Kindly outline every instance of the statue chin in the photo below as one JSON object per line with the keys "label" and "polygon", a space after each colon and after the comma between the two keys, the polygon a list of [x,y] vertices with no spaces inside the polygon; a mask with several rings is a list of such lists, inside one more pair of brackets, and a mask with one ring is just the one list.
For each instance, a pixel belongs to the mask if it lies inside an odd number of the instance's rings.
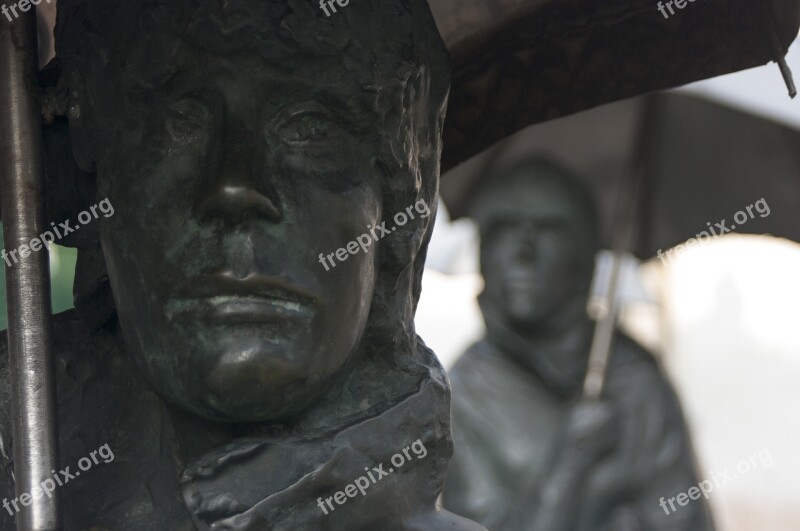
{"label": "statue chin", "polygon": [[511,320],[519,324],[528,324],[535,325],[540,319],[540,312],[536,304],[526,301],[508,301],[506,312],[510,319]]}
{"label": "statue chin", "polygon": [[313,405],[333,384],[336,374],[343,363],[335,367],[322,367],[306,361],[312,356],[299,356],[294,362],[287,360],[284,351],[279,352],[269,349],[243,349],[238,351],[230,350],[218,357],[216,363],[202,369],[196,364],[184,364],[176,373],[174,367],[169,368],[150,363],[143,367],[143,376],[161,397],[182,410],[205,419],[218,422],[273,422],[290,418],[301,413]]}
{"label": "statue chin", "polygon": [[175,406],[186,412],[211,421],[220,422],[273,422],[292,417],[302,412],[312,405],[331,386],[326,383],[318,383],[312,386],[306,386],[299,382],[295,383],[278,382],[274,383],[257,383],[251,380],[215,376],[213,381],[206,385],[196,386],[192,390],[177,395],[171,392],[163,393],[157,388],[157,393]]}

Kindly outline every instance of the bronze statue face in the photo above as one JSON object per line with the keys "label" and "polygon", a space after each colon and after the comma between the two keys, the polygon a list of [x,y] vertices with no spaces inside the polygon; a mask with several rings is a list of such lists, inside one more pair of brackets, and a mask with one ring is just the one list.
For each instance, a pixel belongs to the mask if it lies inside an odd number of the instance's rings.
{"label": "bronze statue face", "polygon": [[[117,41],[108,46],[111,56],[81,63],[90,79],[73,98],[81,113],[70,114],[77,159],[91,159],[96,165],[99,194],[117,205],[117,215],[100,229],[103,249],[125,341],[147,380],[160,395],[184,409],[210,419],[225,421],[267,421],[285,418],[302,411],[327,391],[355,354],[366,327],[379,273],[384,242],[327,270],[320,265],[319,255],[344,246],[388,215],[386,202],[411,187],[410,201],[416,199],[420,183],[403,175],[394,158],[407,161],[418,157],[416,142],[409,142],[408,117],[419,113],[436,123],[441,109],[427,110],[430,102],[402,99],[415,75],[405,60],[406,49],[386,50],[374,40],[375,29],[362,25],[369,12],[353,5],[330,22],[297,1],[251,4],[206,2],[211,14],[200,14],[180,32],[179,12],[149,14],[156,25],[173,28],[145,41],[126,41],[125,60],[113,56]],[[376,75],[375,60],[394,69],[386,79]],[[102,71],[117,68],[104,85]],[[426,133],[439,137],[440,130],[427,127]],[[406,71],[406,79],[392,77]]]}
{"label": "bronze statue face", "polygon": [[370,153],[359,148],[363,138],[371,134],[369,111],[347,106],[347,84],[330,80],[321,89],[309,72],[286,74],[272,70],[269,64],[246,56],[222,56],[193,50],[186,59],[205,65],[201,74],[188,68],[177,82],[151,90],[146,116],[130,116],[139,129],[106,146],[99,175],[101,183],[121,206],[117,219],[103,227],[102,240],[112,285],[127,343],[153,386],[171,400],[195,412],[224,419],[269,419],[293,413],[317,398],[352,355],[366,323],[376,275],[376,253],[358,253],[328,272],[319,265],[317,255],[342,246],[382,219],[380,176],[370,166]]}
{"label": "bronze statue face", "polygon": [[490,301],[492,308],[499,310],[506,321],[519,329],[540,326],[551,320],[578,298],[585,298],[590,280],[596,246],[593,214],[582,197],[570,189],[569,183],[559,181],[560,177],[553,169],[534,166],[522,169],[506,183],[498,182],[495,189],[486,196],[479,215],[482,236],[481,263],[485,284],[484,299]]}

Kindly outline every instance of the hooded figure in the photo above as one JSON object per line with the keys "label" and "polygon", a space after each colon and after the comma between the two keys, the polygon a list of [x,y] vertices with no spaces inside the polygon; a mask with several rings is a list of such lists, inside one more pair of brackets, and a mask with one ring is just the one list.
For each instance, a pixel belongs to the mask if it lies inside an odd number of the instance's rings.
{"label": "hooded figure", "polygon": [[[59,490],[65,530],[316,529],[482,529],[437,507],[451,452],[448,383],[435,355],[417,338],[413,323],[426,250],[434,219],[443,121],[449,85],[446,53],[425,0],[357,0],[328,13],[309,1],[182,0],[60,0],[56,34],[57,58],[43,73],[47,161],[51,220],[68,223],[59,243],[79,248],[75,287],[76,309],[54,317],[60,470],[33,497]],[[2,462],[0,529],[13,529],[15,515],[26,509],[31,497],[15,498],[9,416],[0,419]],[[0,404],[9,408],[7,355],[0,352]],[[99,203],[107,206],[92,223],[76,224],[77,213]]]}
{"label": "hooded figure", "polygon": [[587,367],[593,327],[585,311],[599,242],[598,218],[591,194],[580,180],[548,161],[532,159],[506,170],[484,187],[471,211],[481,232],[481,268],[486,286],[479,299],[487,329],[486,337],[468,349],[450,372],[453,392],[453,425],[456,448],[444,494],[444,507],[497,531],[637,531],[708,531],[713,529],[695,469],[693,453],[677,397],[650,353],[620,333],[615,339],[604,397],[598,401],[582,400],[582,384]]}

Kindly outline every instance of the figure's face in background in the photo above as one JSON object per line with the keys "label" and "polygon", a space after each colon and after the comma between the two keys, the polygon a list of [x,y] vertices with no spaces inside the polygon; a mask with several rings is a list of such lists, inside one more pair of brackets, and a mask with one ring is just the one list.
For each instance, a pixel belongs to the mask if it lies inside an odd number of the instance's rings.
{"label": "figure's face in background", "polygon": [[527,186],[524,194],[513,192],[495,200],[491,220],[483,230],[481,255],[485,289],[483,295],[512,327],[522,329],[541,326],[578,298],[586,299],[595,249],[586,249],[586,212],[580,212],[577,204],[565,193],[549,182],[534,182]]}
{"label": "figure's face in background", "polygon": [[[149,53],[177,59],[173,75],[154,88],[123,86],[119,114],[126,126],[102,141],[97,157],[99,195],[110,197],[118,212],[102,229],[102,243],[126,344],[149,382],[160,395],[184,409],[208,418],[226,421],[264,421],[284,418],[303,410],[330,388],[340,370],[353,358],[367,321],[377,275],[377,245],[327,270],[320,264],[319,254],[333,252],[380,222],[382,211],[381,178],[373,162],[377,123],[370,102],[345,70],[371,68],[344,55],[269,60],[261,56],[187,47],[172,56],[175,48],[149,43]],[[286,43],[276,41],[275,54],[286,53]]]}

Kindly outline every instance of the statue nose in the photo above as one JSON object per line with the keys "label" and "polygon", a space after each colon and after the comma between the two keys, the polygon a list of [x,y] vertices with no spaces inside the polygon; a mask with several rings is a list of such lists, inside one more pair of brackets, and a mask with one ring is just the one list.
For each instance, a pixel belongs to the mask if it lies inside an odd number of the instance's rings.
{"label": "statue nose", "polygon": [[201,203],[198,209],[203,219],[221,219],[236,224],[247,218],[255,218],[264,219],[276,223],[282,220],[283,212],[277,199],[272,199],[266,195],[261,193],[253,187],[241,184],[225,183],[220,183]]}
{"label": "statue nose", "polygon": [[230,127],[219,158],[223,162],[218,167],[199,203],[198,210],[201,218],[207,220],[220,220],[229,224],[238,224],[247,219],[258,219],[278,223],[284,218],[280,197],[272,181],[273,177],[260,156],[261,151],[256,148],[246,128],[239,123],[237,127]]}
{"label": "statue nose", "polygon": [[527,262],[532,262],[536,258],[537,252],[537,246],[535,236],[527,235],[520,243],[517,248],[516,257],[518,261]]}

